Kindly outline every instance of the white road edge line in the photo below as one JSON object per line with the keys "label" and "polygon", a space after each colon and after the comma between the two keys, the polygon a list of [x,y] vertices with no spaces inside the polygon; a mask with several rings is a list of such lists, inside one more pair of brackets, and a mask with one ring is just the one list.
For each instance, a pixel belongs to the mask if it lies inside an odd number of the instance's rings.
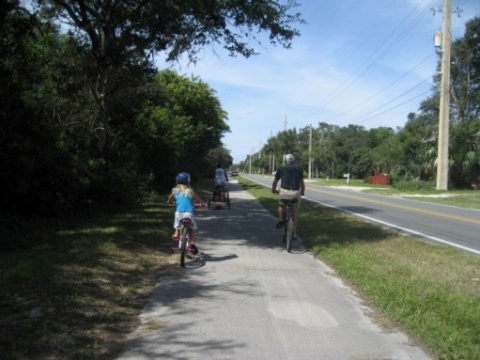
{"label": "white road edge line", "polygon": [[[384,225],[390,228],[397,229],[403,232],[418,236],[440,243],[460,249],[475,254],[480,255],[480,251],[467,247],[457,244],[435,237],[427,235],[417,231],[406,228],[400,227],[396,225],[389,223],[357,213],[347,210],[338,208],[332,205],[328,204],[303,196],[303,198],[309,201],[320,204],[327,207],[335,209],[339,211],[363,218],[368,220],[374,222]],[[268,188],[268,186],[260,182],[250,179],[249,180]]]}
{"label": "white road edge line", "polygon": [[462,250],[480,255],[480,251],[444,240],[439,238],[427,235],[423,233],[396,225],[386,222],[364,215],[347,210],[338,208],[329,204],[324,203],[310,199],[307,197],[303,197],[307,200],[318,203],[324,206],[331,208],[363,218],[373,222],[381,224],[386,226],[390,228],[397,229],[403,232],[418,236],[437,242],[457,248]]}

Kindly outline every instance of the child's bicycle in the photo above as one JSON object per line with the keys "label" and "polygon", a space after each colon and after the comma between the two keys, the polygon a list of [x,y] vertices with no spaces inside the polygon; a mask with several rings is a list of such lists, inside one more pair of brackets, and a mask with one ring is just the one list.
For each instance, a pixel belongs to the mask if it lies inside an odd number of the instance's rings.
{"label": "child's bicycle", "polygon": [[[185,260],[187,253],[191,253],[195,256],[198,252],[196,246],[190,243],[189,232],[192,224],[192,220],[189,216],[184,218],[180,219],[180,224],[182,225],[180,231],[180,236],[178,240],[178,247],[171,248],[175,252],[180,252],[180,266],[185,268]],[[195,207],[199,207],[203,205],[200,204],[194,204]]]}
{"label": "child's bicycle", "polygon": [[190,242],[189,235],[189,229],[192,222],[192,218],[187,217],[179,220],[182,226],[180,232],[180,236],[178,242],[178,248],[173,249],[180,252],[180,266],[185,268],[185,257],[188,252],[193,253],[198,253],[198,250],[196,250],[196,247],[192,249]]}

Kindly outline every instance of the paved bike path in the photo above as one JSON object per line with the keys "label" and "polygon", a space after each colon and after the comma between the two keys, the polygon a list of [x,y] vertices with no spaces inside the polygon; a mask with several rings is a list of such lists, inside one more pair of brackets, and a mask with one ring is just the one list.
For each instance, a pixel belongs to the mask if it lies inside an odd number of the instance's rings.
{"label": "paved bike path", "polygon": [[131,335],[125,351],[118,360],[172,359],[247,360],[259,359],[292,360],[303,359],[344,360],[387,359],[391,360],[430,359],[429,355],[416,345],[403,333],[394,329],[384,330],[371,319],[372,312],[351,289],[342,282],[329,267],[317,260],[297,242],[293,243],[293,253],[287,253],[281,243],[281,231],[275,229],[276,220],[248,193],[232,181],[229,186],[232,209],[209,210],[200,208],[197,215],[199,227],[197,244],[201,253],[189,262],[180,275],[161,279],[141,316],[141,326]]}

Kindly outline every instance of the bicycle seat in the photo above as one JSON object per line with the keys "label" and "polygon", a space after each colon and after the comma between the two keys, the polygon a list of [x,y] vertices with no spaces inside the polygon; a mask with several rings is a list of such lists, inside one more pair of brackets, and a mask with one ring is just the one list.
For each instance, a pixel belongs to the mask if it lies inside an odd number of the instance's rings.
{"label": "bicycle seat", "polygon": [[281,201],[287,204],[292,204],[298,202],[298,199],[296,198],[292,199],[281,199]]}
{"label": "bicycle seat", "polygon": [[184,225],[187,226],[191,224],[192,223],[192,219],[190,218],[182,218],[181,220],[180,218],[180,222]]}

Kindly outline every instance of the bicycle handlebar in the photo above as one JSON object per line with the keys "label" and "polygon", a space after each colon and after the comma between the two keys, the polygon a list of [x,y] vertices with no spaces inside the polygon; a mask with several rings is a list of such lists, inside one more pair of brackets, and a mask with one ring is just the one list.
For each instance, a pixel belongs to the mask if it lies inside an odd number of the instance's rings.
{"label": "bicycle handlebar", "polygon": [[[205,204],[197,203],[193,203],[194,208],[204,207],[208,206]],[[175,206],[175,202],[170,202],[166,201],[165,203],[166,205]]]}

